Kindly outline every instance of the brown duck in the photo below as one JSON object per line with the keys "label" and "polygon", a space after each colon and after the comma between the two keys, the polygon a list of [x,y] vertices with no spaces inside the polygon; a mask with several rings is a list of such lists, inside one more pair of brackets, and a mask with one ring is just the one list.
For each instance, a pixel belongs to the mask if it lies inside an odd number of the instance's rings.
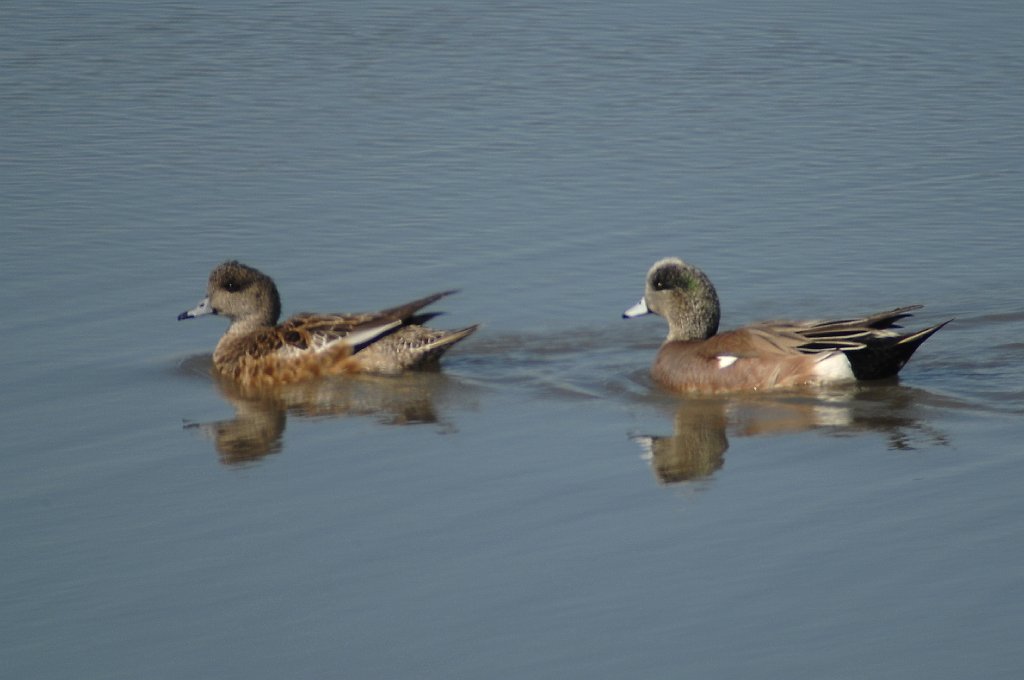
{"label": "brown duck", "polygon": [[671,390],[686,392],[748,391],[877,379],[895,376],[924,341],[949,321],[914,332],[899,332],[896,322],[910,316],[920,305],[903,307],[858,318],[826,321],[770,321],[719,333],[720,303],[714,287],[703,271],[674,257],[657,261],[647,274],[644,297],[622,315],[629,318],[654,312],[668,320],[669,334],[658,352],[651,369],[653,379]]}
{"label": "brown duck", "polygon": [[218,266],[210,273],[206,297],[194,308],[178,315],[179,321],[212,314],[228,317],[230,325],[216,346],[213,356],[214,370],[246,387],[260,387],[292,383],[322,376],[352,373],[392,374],[435,366],[445,350],[476,331],[476,325],[452,331],[431,329],[421,325],[437,314],[417,314],[420,309],[455,291],[440,292],[383,311],[348,314],[296,314],[278,325],[281,308],[279,293],[272,279],[258,270],[235,261],[229,261]]}

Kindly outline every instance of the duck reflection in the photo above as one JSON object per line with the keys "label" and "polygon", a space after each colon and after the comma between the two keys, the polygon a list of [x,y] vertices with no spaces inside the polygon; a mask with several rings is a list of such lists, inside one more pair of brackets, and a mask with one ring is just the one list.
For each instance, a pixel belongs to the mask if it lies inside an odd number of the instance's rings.
{"label": "duck reflection", "polygon": [[252,462],[281,451],[283,436],[289,416],[309,418],[355,416],[370,416],[387,425],[438,424],[444,431],[454,428],[440,415],[436,403],[451,394],[455,381],[439,372],[418,372],[394,376],[357,375],[340,378],[330,378],[279,387],[244,388],[232,381],[211,376],[220,394],[231,404],[235,413],[233,418],[205,423],[186,423],[185,428],[197,429],[212,440],[222,462],[228,464]]}
{"label": "duck reflection", "polygon": [[664,485],[709,478],[724,465],[729,435],[742,437],[801,432],[816,429],[832,436],[847,436],[862,432],[877,432],[886,436],[890,450],[912,450],[924,445],[946,445],[949,437],[928,423],[925,410],[946,400],[929,393],[904,387],[891,383],[774,395],[751,395],[724,397],[688,397],[674,403],[673,434],[665,436],[644,435],[632,437],[642,448],[658,481]]}

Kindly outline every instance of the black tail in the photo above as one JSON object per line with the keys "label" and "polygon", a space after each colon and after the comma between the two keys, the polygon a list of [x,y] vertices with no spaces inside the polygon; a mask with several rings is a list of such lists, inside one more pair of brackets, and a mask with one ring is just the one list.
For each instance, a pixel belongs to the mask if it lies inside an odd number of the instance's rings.
{"label": "black tail", "polygon": [[855,377],[859,380],[871,380],[891,377],[896,375],[910,359],[919,346],[933,334],[951,321],[949,320],[928,328],[907,335],[887,337],[874,337],[864,342],[865,347],[845,352],[850,363]]}

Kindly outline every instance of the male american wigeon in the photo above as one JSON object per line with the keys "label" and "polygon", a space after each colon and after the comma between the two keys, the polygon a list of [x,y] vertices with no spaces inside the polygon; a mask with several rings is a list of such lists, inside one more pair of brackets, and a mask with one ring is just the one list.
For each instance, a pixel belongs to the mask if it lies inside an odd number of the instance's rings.
{"label": "male american wigeon", "polygon": [[657,382],[672,390],[692,392],[720,392],[833,384],[846,381],[879,379],[896,375],[922,343],[949,321],[915,332],[903,333],[895,331],[897,321],[910,316],[920,305],[899,308],[854,319],[763,322],[719,334],[720,307],[716,290],[709,279],[701,270],[675,257],[657,261],[647,274],[644,297],[623,314],[626,319],[654,312],[668,320],[669,332],[654,361],[650,374]]}
{"label": "male american wigeon", "polygon": [[320,376],[350,373],[394,374],[406,370],[434,366],[446,349],[476,331],[476,325],[452,331],[429,329],[422,324],[437,314],[417,314],[418,310],[455,291],[440,292],[402,305],[376,312],[347,314],[296,314],[278,325],[281,307],[279,294],[272,278],[235,260],[218,265],[210,274],[206,297],[193,309],[179,314],[179,320],[214,314],[227,317],[231,324],[216,346],[213,356],[214,370],[244,386],[257,387],[291,383]]}

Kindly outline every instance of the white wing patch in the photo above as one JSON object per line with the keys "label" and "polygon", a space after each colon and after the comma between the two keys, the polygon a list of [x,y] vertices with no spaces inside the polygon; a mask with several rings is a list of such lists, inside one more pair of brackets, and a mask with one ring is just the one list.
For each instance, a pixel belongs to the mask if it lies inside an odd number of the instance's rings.
{"label": "white wing patch", "polygon": [[718,355],[717,358],[720,370],[726,368],[730,366],[737,361],[738,357],[733,355]]}
{"label": "white wing patch", "polygon": [[820,360],[816,363],[814,371],[820,382],[824,383],[845,381],[855,379],[850,362],[844,353],[840,351],[831,353],[827,354]]}

